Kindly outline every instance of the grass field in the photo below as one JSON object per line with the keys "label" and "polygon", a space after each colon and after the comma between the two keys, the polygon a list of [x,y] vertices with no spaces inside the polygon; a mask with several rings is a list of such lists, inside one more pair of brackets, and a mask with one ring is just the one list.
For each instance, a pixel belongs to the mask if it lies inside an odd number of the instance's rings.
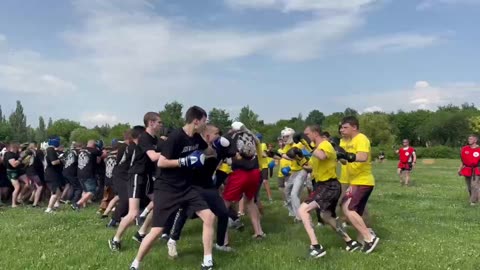
{"label": "grass field", "polygon": [[[438,160],[432,165],[419,164],[413,175],[413,187],[400,187],[395,171],[396,161],[373,165],[377,184],[369,202],[373,228],[381,239],[378,247],[371,255],[344,252],[344,243],[328,228],[317,228],[317,235],[321,243],[327,250],[327,256],[313,261],[307,257],[308,239],[301,224],[295,224],[288,216],[276,189],[274,203],[265,205],[265,214],[262,224],[268,236],[264,241],[258,242],[251,240],[251,226],[245,218],[246,230],[242,232],[231,232],[231,244],[237,251],[232,254],[214,252],[217,269],[296,269],[462,269],[480,269],[480,209],[469,206],[463,179],[457,176],[458,160]],[[54,215],[45,214],[42,209],[23,208],[11,209],[4,207],[0,209],[0,269],[128,269],[139,245],[131,239],[135,229],[130,229],[122,244],[123,250],[119,253],[111,253],[106,242],[115,232],[105,227],[105,221],[95,215],[95,207],[76,213],[65,207]],[[188,223],[178,244],[179,258],[175,261],[169,260],[165,243],[159,241],[142,265],[142,269],[198,269],[202,258],[201,225],[197,219]],[[271,182],[276,188],[276,180],[272,178]]]}

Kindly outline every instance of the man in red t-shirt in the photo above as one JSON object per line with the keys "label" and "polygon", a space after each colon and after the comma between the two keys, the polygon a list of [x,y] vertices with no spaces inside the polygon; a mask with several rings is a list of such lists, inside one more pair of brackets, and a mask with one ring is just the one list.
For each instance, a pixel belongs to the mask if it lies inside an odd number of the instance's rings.
{"label": "man in red t-shirt", "polygon": [[458,171],[458,174],[465,177],[467,187],[470,197],[470,202],[472,206],[478,203],[480,195],[480,167],[479,169],[480,161],[480,148],[477,143],[479,138],[475,135],[470,135],[468,139],[468,145],[461,148],[461,157],[462,163]]}
{"label": "man in red t-shirt", "polygon": [[401,185],[405,185],[408,186],[410,182],[410,173],[411,171],[414,167],[416,163],[416,158],[415,149],[409,145],[409,140],[407,139],[403,139],[402,143],[403,145],[404,146],[395,152],[399,155],[399,160],[397,172],[400,178],[400,181]]}

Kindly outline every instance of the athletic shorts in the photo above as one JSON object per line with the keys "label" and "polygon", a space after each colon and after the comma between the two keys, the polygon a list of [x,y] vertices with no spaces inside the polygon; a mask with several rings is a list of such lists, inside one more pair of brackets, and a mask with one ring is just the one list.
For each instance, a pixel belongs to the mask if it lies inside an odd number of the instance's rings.
{"label": "athletic shorts", "polygon": [[83,191],[86,192],[91,193],[95,193],[97,188],[97,179],[93,178],[87,178],[85,179],[79,179],[80,183],[82,183]]}
{"label": "athletic shorts", "polygon": [[269,167],[268,172],[269,170],[269,178],[272,178],[273,176],[274,168]]}
{"label": "athletic shorts", "polygon": [[249,200],[254,199],[260,184],[259,179],[261,179],[261,174],[259,169],[245,170],[238,169],[231,172],[229,176],[223,193],[223,198],[227,201],[235,202],[240,201],[243,195]]}
{"label": "athletic shorts", "polygon": [[348,208],[350,211],[354,211],[358,213],[359,215],[363,215],[368,199],[374,188],[374,186],[368,186],[358,185],[360,186],[351,185],[347,190],[344,197],[343,198],[342,204],[346,203],[351,198]]}
{"label": "athletic shorts", "polygon": [[411,171],[412,169],[412,163],[410,162],[405,163],[401,162],[398,163],[398,168],[402,170],[400,171]]}
{"label": "athletic shorts", "polygon": [[55,194],[58,189],[60,189],[60,191],[63,191],[63,187],[60,183],[59,181],[49,181],[51,182],[46,182],[47,188],[49,189],[53,196]]}
{"label": "athletic shorts", "polygon": [[341,195],[341,185],[337,179],[331,179],[323,182],[317,182],[313,183],[313,191],[305,201],[308,204],[312,202],[316,202],[319,207],[320,211],[327,211],[331,213],[333,217],[337,217],[335,212],[338,201]]}
{"label": "athletic shorts", "polygon": [[25,185],[31,185],[31,181],[32,182],[30,178],[25,174],[23,174],[19,176],[18,179],[19,181]]}
{"label": "athletic shorts", "polygon": [[185,191],[176,193],[169,191],[154,189],[154,199],[153,216],[152,227],[162,228],[166,226],[171,217],[175,215],[180,208],[184,210],[188,218],[193,218],[196,212],[204,210],[209,208],[206,202],[197,190],[190,188]]}
{"label": "athletic shorts", "polygon": [[13,181],[18,181],[18,179],[19,175],[17,170],[7,170],[7,176],[8,180]]}
{"label": "athletic shorts", "polygon": [[216,179],[215,186],[217,189],[222,185],[224,185],[228,177],[228,174],[226,172],[219,170],[217,170],[215,174],[216,175]]}
{"label": "athletic shorts", "polygon": [[147,191],[148,175],[142,174],[131,174],[129,175],[129,179],[128,190],[129,198],[139,199],[143,199],[147,196]]}
{"label": "athletic shorts", "polygon": [[261,170],[261,174],[262,180],[268,180],[269,178],[269,170],[268,168],[264,168]]}

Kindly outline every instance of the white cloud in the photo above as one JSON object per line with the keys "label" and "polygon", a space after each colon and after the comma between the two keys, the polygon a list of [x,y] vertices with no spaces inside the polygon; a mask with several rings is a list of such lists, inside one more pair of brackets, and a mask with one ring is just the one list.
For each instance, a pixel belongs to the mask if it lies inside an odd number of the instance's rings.
{"label": "white cloud", "polygon": [[273,9],[282,10],[283,12],[300,11],[298,12],[307,11],[354,11],[377,2],[382,2],[377,0],[306,0],[225,0],[227,5],[233,8],[241,8],[264,9]]}
{"label": "white cloud", "polygon": [[480,0],[422,0],[416,7],[417,10],[425,10],[433,7],[439,5],[476,5],[480,4]]}
{"label": "white cloud", "polygon": [[369,53],[383,51],[399,51],[407,49],[420,48],[424,48],[433,45],[441,40],[438,36],[431,35],[409,34],[400,33],[394,34],[368,38],[358,41],[353,44],[353,51],[360,53]]}
{"label": "white cloud", "polygon": [[[389,111],[403,110],[407,111],[420,109],[435,110],[440,106],[444,106],[449,104],[460,105],[466,102],[471,103],[477,103],[480,98],[480,83],[451,83],[438,86],[432,85],[426,81],[418,81],[410,88],[393,91],[385,91],[379,92],[369,91],[368,100],[361,96],[353,95],[337,99],[337,103],[344,107],[365,107],[369,108],[376,107],[386,108]],[[355,100],[356,104],[346,104],[342,102],[345,100]]]}
{"label": "white cloud", "polygon": [[373,105],[375,106],[371,106],[364,109],[363,112],[380,112],[384,111],[381,107],[377,106]]}
{"label": "white cloud", "polygon": [[96,125],[100,126],[105,124],[114,125],[118,123],[119,123],[119,118],[118,120],[117,116],[105,113],[85,113],[81,118],[81,124],[86,126],[88,127],[92,127]]}

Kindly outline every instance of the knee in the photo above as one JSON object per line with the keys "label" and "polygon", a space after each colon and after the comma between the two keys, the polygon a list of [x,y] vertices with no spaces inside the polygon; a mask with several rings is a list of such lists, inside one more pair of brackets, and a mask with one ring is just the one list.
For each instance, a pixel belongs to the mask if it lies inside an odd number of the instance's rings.
{"label": "knee", "polygon": [[204,217],[205,217],[204,220],[204,225],[206,226],[213,227],[215,218],[215,216],[209,209],[207,212],[206,210]]}

